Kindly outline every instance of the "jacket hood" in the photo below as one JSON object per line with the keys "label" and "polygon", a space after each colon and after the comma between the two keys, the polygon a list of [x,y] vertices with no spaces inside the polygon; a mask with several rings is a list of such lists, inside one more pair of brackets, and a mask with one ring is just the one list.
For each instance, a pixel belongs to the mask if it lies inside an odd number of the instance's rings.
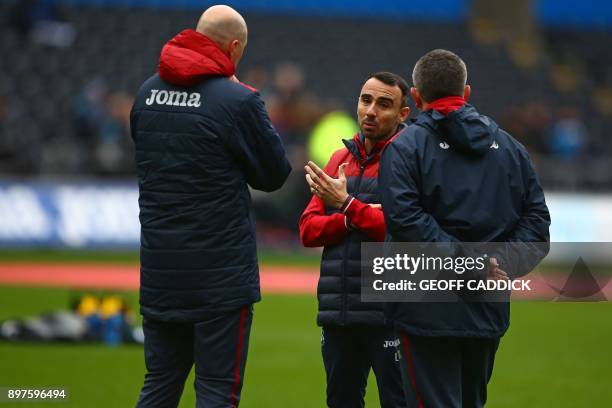
{"label": "jacket hood", "polygon": [[495,122],[488,117],[480,114],[473,106],[466,104],[460,108],[450,112],[446,115],[436,110],[430,110],[421,113],[417,119],[416,124],[423,125],[433,129],[450,147],[467,155],[474,156],[481,156],[488,152],[494,143],[499,127]]}
{"label": "jacket hood", "polygon": [[235,66],[228,56],[216,43],[206,36],[191,29],[187,29],[179,33],[164,46],[161,52],[158,69],[159,75],[163,80],[177,86],[193,86],[207,77],[214,76],[231,77],[235,72]]}

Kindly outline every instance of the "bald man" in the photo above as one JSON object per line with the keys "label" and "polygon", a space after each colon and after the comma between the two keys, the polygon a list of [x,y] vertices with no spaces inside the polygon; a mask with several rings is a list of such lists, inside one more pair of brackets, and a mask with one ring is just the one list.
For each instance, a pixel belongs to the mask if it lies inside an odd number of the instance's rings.
{"label": "bald man", "polygon": [[242,16],[228,6],[213,6],[203,13],[195,30],[183,30],[162,48],[157,74],[148,79],[139,90],[131,115],[131,133],[135,144],[140,196],[141,248],[141,276],[140,301],[145,337],[146,376],[137,407],[177,407],[188,374],[195,363],[195,387],[198,407],[238,407],[248,348],[253,303],[260,300],[259,274],[257,261],[254,220],[248,186],[268,192],[281,188],[291,169],[279,136],[273,127],[258,92],[236,80],[235,71],[247,44],[247,26]]}

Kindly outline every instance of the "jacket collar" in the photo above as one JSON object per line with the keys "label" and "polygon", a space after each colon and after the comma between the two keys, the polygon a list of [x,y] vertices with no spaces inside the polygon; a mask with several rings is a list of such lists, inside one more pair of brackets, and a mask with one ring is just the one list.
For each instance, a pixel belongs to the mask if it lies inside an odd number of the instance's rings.
{"label": "jacket collar", "polygon": [[463,97],[455,96],[451,96],[449,97],[441,98],[434,101],[428,105],[427,111],[434,110],[446,116],[450,113],[455,111],[463,107],[467,102]]}
{"label": "jacket collar", "polygon": [[401,123],[394,134],[388,138],[377,142],[371,152],[369,156],[366,154],[365,147],[365,137],[360,131],[353,136],[353,139],[343,141],[348,150],[361,162],[366,162],[370,158],[381,152],[397,135],[407,127],[405,123]]}
{"label": "jacket collar", "polygon": [[202,81],[205,77],[214,76],[231,77],[235,72],[235,67],[228,55],[212,40],[199,32],[190,29],[181,31],[163,47],[159,60],[158,71],[162,79],[174,85],[183,86],[192,86]]}

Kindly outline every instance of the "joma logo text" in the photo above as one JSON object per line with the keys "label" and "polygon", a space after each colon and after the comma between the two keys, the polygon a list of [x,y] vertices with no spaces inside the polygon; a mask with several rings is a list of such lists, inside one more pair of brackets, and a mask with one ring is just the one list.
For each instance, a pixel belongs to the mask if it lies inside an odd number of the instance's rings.
{"label": "joma logo text", "polygon": [[145,101],[146,105],[150,105],[154,104],[172,106],[201,107],[201,95],[198,93],[191,93],[176,91],[172,91],[152,89],[151,94]]}

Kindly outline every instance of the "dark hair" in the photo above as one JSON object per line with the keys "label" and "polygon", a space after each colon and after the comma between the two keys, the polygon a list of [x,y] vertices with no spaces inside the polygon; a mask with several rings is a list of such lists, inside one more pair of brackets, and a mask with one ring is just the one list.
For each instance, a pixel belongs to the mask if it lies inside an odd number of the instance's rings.
{"label": "dark hair", "polygon": [[392,86],[396,86],[400,88],[402,96],[400,106],[403,107],[407,106],[408,100],[408,93],[409,87],[406,81],[400,76],[391,72],[381,71],[382,72],[377,72],[370,75],[367,80],[374,78],[382,82],[387,85]]}
{"label": "dark hair", "polygon": [[427,53],[419,59],[415,65],[412,76],[414,86],[416,87],[425,102],[432,102],[438,99],[450,96],[463,96],[467,78],[467,69],[463,60],[451,51],[440,49],[436,49]]}

